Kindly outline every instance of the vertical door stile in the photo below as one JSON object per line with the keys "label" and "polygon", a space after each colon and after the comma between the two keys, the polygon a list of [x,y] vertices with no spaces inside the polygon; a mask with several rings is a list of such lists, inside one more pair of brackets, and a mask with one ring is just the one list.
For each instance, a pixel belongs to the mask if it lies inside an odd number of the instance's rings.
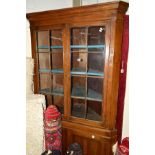
{"label": "vertical door stile", "polygon": [[[50,59],[49,57],[50,66],[50,70],[52,70],[52,52],[50,47],[51,45],[51,34],[52,36],[51,30],[48,30],[49,32],[48,31],[49,35],[49,53]],[[53,74],[50,73],[51,81],[51,90],[53,90]],[[53,95],[51,95],[50,99],[51,97],[51,104],[53,104]]]}
{"label": "vertical door stile", "polygon": [[102,115],[104,125],[106,128],[108,120],[107,115],[109,111],[107,109],[108,106],[107,97],[108,81],[109,75],[109,62],[110,46],[110,38],[111,32],[110,30],[111,22],[107,22],[106,26],[105,41],[105,60],[104,71],[104,75],[103,90],[104,92],[102,104],[103,105],[102,110],[103,110]]}
{"label": "vertical door stile", "polygon": [[63,47],[64,51],[63,52],[63,59],[64,75],[64,118],[69,119],[70,113],[71,113],[70,106],[70,87],[71,83],[70,85],[71,80],[70,73],[70,60],[71,62],[70,57],[70,34],[69,30],[68,25],[65,25],[64,29],[63,30]]}
{"label": "vertical door stile", "polygon": [[34,93],[36,94],[39,93],[39,69],[38,71],[39,65],[38,56],[38,52],[36,46],[37,48],[37,31],[31,29],[31,36],[32,40],[31,38],[31,43],[32,47],[31,45],[32,51],[32,57],[34,60],[34,70],[33,81],[35,81],[34,89]]}
{"label": "vertical door stile", "polygon": [[[88,90],[88,85],[87,80],[88,82],[88,78],[86,75],[86,85],[85,90],[86,88],[85,96],[86,94],[85,99],[85,120],[87,117],[87,107],[88,109],[87,102],[87,95],[88,91],[87,88]],[[86,56],[86,74],[88,71],[88,49],[87,47]],[[86,44],[88,47],[88,27],[86,27]]]}

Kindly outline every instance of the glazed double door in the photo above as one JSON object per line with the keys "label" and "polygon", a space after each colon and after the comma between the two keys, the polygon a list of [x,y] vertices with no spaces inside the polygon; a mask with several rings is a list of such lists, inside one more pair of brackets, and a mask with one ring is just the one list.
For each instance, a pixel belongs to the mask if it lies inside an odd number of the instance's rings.
{"label": "glazed double door", "polygon": [[48,105],[52,104],[56,105],[65,118],[66,117],[83,121],[102,122],[104,117],[104,99],[105,67],[105,62],[107,47],[107,29],[106,24],[102,24],[98,25],[91,25],[69,26],[66,28],[60,27],[45,29],[43,29],[36,31],[36,54],[38,66],[38,92],[42,94],[46,95],[46,100]]}

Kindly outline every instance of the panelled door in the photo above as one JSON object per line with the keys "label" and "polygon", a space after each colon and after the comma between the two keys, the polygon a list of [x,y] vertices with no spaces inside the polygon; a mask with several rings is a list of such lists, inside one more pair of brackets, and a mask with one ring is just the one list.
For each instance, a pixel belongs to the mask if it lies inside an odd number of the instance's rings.
{"label": "panelled door", "polygon": [[54,28],[50,29],[38,30],[36,33],[37,43],[36,47],[37,53],[36,51],[38,63],[38,68],[39,88],[39,93],[46,95],[46,99],[47,105],[53,104],[57,106],[59,110],[63,115],[64,111],[64,83],[63,56],[64,52],[63,47],[63,29],[61,28]]}
{"label": "panelled door", "polygon": [[109,45],[109,40],[108,36],[109,30],[107,23],[102,23],[100,24],[89,24],[91,25],[79,24],[69,25],[69,42],[70,64],[69,72],[70,76],[70,86],[69,97],[70,97],[69,101],[70,119],[76,122],[92,123],[98,125],[103,125],[105,113],[104,115],[104,101],[106,93],[104,90],[106,89],[105,85],[107,77],[105,77],[105,72],[107,72],[107,62],[106,60],[109,50],[108,51]]}

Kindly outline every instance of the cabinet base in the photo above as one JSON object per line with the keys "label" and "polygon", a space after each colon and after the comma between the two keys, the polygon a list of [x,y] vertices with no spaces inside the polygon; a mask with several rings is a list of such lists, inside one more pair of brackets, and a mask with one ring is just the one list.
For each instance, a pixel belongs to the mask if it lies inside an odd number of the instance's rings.
{"label": "cabinet base", "polygon": [[111,130],[96,128],[90,126],[90,127],[80,124],[76,124],[71,122],[63,121],[62,126],[62,133],[63,139],[62,137],[63,151],[62,149],[63,155],[65,155],[70,144],[75,143],[75,142],[80,144],[82,148],[83,152],[83,155],[113,155],[112,151],[112,147],[116,141],[116,130]]}

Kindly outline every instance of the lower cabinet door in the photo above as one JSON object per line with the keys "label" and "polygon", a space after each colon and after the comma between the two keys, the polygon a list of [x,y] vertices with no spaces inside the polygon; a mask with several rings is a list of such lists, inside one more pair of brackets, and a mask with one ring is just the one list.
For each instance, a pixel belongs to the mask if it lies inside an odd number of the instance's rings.
{"label": "lower cabinet door", "polygon": [[81,155],[112,155],[112,150],[111,141],[108,140],[98,135],[87,132],[80,131],[67,129],[64,129],[62,130],[63,134],[63,143],[62,141],[63,147],[63,151],[62,149],[63,155],[66,155],[67,150],[70,144],[75,143],[75,142],[80,144],[81,145],[83,154]]}

